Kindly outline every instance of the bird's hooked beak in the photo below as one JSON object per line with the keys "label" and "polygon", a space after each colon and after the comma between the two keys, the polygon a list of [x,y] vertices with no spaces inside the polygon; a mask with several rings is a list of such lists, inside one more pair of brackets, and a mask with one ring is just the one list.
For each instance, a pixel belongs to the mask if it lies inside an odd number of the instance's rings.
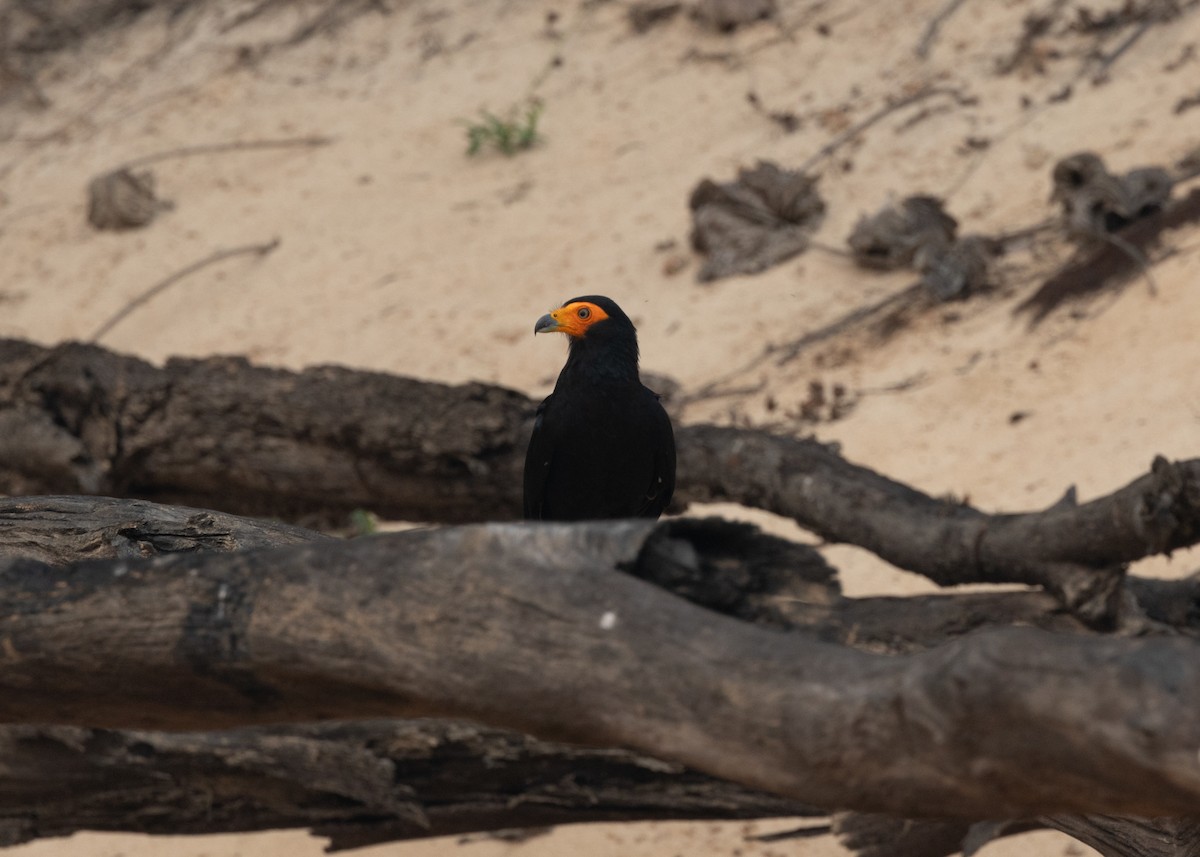
{"label": "bird's hooked beak", "polygon": [[535,335],[539,333],[548,332],[565,332],[565,329],[555,317],[555,313],[549,313],[542,316],[537,320],[534,330]]}

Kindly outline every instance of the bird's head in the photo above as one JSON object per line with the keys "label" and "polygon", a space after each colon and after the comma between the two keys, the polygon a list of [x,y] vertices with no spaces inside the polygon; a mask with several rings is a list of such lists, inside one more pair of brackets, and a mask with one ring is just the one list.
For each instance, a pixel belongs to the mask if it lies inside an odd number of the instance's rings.
{"label": "bird's head", "polygon": [[638,377],[638,347],[635,327],[626,314],[611,299],[602,296],[590,295],[570,299],[559,308],[538,319],[533,332],[561,332],[567,334],[569,347],[568,363],[564,371],[573,369],[598,376],[626,379]]}
{"label": "bird's head", "polygon": [[567,334],[573,342],[589,337],[597,339],[634,334],[635,328],[630,320],[615,302],[604,296],[583,296],[568,300],[559,308],[539,318],[534,329],[535,334],[546,332],[559,332]]}

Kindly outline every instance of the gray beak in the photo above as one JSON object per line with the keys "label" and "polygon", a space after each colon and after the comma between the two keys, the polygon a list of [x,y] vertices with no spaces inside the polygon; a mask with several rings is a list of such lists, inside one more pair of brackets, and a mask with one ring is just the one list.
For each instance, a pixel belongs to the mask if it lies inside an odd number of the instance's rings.
{"label": "gray beak", "polygon": [[535,334],[543,332],[553,332],[558,330],[559,324],[549,313],[539,318],[536,323],[534,329]]}

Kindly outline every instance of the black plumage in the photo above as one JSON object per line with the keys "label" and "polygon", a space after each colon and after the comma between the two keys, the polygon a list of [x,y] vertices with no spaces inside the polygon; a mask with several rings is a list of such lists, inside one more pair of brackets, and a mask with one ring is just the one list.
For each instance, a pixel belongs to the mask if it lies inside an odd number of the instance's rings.
{"label": "black plumage", "polygon": [[526,457],[524,476],[524,512],[526,519],[573,520],[659,516],[666,508],[674,491],[676,458],[672,424],[657,395],[641,383],[638,370],[638,346],[635,325],[613,301],[603,296],[582,296],[568,301],[559,309],[539,319],[534,332],[562,332],[568,335],[568,357],[551,395],[539,406]]}

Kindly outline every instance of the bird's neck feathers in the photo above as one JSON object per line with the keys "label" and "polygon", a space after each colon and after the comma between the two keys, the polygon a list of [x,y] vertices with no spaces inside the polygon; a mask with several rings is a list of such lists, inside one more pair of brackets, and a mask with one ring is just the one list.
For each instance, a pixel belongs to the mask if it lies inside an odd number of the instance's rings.
{"label": "bird's neck feathers", "polygon": [[609,338],[605,341],[582,337],[569,339],[568,357],[561,375],[580,377],[599,382],[614,383],[639,382],[638,364],[639,360],[638,344],[635,338]]}

